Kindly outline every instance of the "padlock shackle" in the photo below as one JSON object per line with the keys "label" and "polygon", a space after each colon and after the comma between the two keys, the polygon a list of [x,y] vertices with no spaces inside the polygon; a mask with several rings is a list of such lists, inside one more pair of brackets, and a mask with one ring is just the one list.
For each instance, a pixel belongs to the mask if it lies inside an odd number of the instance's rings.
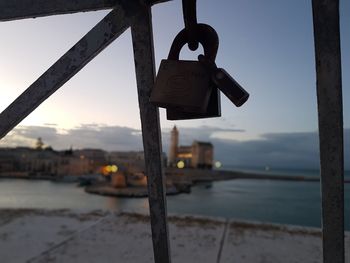
{"label": "padlock shackle", "polygon": [[[215,62],[219,44],[219,40],[217,32],[210,26],[206,24],[197,24],[196,30],[197,32],[197,39],[199,43],[203,46],[204,52],[204,56],[210,61]],[[184,29],[180,31],[173,41],[168,57],[169,60],[179,60],[180,51],[185,44],[189,42],[188,36],[188,32]]]}

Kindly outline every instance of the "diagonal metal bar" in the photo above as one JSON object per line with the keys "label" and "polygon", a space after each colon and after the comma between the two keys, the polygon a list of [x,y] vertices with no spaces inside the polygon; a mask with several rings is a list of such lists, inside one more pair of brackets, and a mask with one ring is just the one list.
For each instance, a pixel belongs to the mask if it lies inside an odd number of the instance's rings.
{"label": "diagonal metal bar", "polygon": [[[0,114],[0,139],[4,136],[22,120],[79,71],[114,40],[124,32],[130,25],[130,21],[131,17],[125,14],[124,8],[120,6],[119,8],[112,11],[90,31],[75,45],[56,62],[25,91],[10,105]],[[138,8],[132,9],[129,8],[129,14],[135,14]]]}
{"label": "diagonal metal bar", "polygon": [[64,14],[85,11],[92,11],[111,8],[117,4],[118,0],[76,0],[74,1],[70,0],[0,0],[0,21],[4,21],[27,18],[46,16],[60,14]]}
{"label": "diagonal metal bar", "polygon": [[321,173],[322,209],[323,245],[323,263],[344,263],[345,259],[344,250],[344,166],[343,143],[343,126],[341,70],[340,35],[339,24],[339,0],[312,0],[316,65],[317,87],[319,129]]}
{"label": "diagonal metal bar", "polygon": [[[127,1],[130,3],[139,4],[141,0],[70,0],[0,0],[0,21],[5,21],[29,18],[32,18],[46,16],[62,14],[66,14],[79,12],[94,11],[106,9],[110,9],[117,5],[121,5]],[[148,4],[155,4],[169,1],[171,0],[145,0],[141,2]]]}
{"label": "diagonal metal bar", "polygon": [[148,4],[151,5],[153,5],[166,2],[172,1],[174,0],[148,0]]}
{"label": "diagonal metal bar", "polygon": [[154,84],[155,74],[155,68],[151,12],[150,8],[144,8],[141,14],[135,20],[131,27],[138,91],[144,149],[146,168],[148,179],[148,184],[149,202],[153,242],[154,258],[156,263],[171,263],[168,232],[166,203],[165,190],[165,180],[162,168],[162,157],[161,134],[158,108],[152,105],[149,100],[150,94]]}

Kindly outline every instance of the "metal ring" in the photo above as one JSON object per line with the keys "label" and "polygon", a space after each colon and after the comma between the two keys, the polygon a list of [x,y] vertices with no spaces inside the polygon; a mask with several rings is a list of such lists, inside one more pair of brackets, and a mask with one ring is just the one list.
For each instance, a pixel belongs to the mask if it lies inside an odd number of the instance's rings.
{"label": "metal ring", "polygon": [[[196,30],[197,34],[197,40],[203,47],[204,51],[204,55],[206,59],[210,61],[215,62],[219,44],[219,40],[217,32],[210,26],[206,24],[197,24]],[[180,52],[182,48],[188,41],[188,35],[186,29],[184,29],[178,33],[173,42],[167,59],[174,60],[178,60]]]}

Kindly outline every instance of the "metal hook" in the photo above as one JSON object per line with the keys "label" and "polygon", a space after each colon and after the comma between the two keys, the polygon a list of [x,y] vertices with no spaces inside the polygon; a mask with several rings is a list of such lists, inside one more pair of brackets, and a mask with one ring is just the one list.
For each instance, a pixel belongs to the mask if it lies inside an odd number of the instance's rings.
{"label": "metal hook", "polygon": [[182,0],[185,28],[187,32],[188,44],[189,49],[193,51],[197,50],[199,43],[197,39],[197,25],[196,4],[196,0]]}

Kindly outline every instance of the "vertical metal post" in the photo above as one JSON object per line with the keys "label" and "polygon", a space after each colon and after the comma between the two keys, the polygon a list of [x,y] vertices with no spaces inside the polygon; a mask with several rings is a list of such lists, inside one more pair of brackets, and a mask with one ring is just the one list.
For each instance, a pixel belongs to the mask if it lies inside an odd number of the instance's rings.
{"label": "vertical metal post", "polygon": [[156,263],[171,263],[168,233],[165,188],[165,180],[162,168],[162,157],[161,134],[158,108],[149,103],[150,93],[154,84],[155,74],[155,69],[151,9],[145,6],[143,12],[138,16],[132,24],[131,29],[133,44],[136,73],[139,103],[141,119],[146,168],[148,179],[148,188],[151,223],[153,243],[154,257]]}
{"label": "vertical metal post", "polygon": [[313,12],[314,36],[315,45],[317,86],[320,150],[321,172],[322,206],[323,250],[323,257],[324,263],[344,263],[345,259],[344,250],[344,178],[343,133],[342,98],[341,71],[340,36],[339,23],[339,0],[312,0]]}

